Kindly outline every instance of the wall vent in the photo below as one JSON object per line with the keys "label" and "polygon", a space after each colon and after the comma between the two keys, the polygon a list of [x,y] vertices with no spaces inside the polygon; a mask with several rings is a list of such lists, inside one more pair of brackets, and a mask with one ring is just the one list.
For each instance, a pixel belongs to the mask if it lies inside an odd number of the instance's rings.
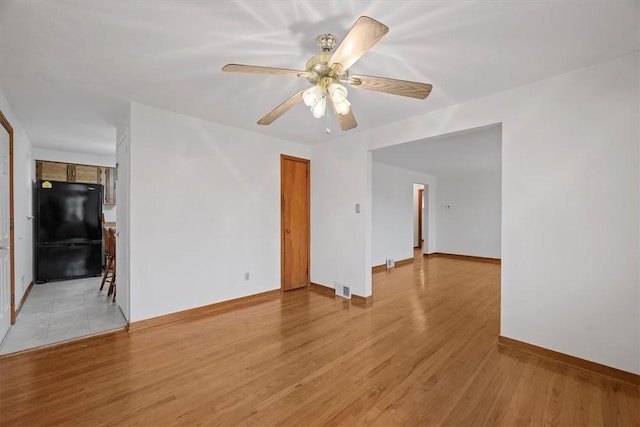
{"label": "wall vent", "polygon": [[340,296],[349,299],[351,299],[351,291],[350,286],[336,282],[335,291],[337,296]]}
{"label": "wall vent", "polygon": [[395,263],[394,259],[390,258],[387,258],[386,261],[386,268],[393,268],[395,264]]}

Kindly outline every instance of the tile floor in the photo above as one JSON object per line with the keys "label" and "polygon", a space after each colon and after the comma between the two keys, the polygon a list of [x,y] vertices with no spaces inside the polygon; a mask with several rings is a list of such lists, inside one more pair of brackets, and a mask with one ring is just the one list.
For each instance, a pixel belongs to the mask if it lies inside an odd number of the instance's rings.
{"label": "tile floor", "polygon": [[32,289],[17,317],[16,323],[12,325],[4,340],[0,345],[0,355],[68,340],[97,333],[120,328],[126,325],[126,321],[118,305],[111,302],[111,297],[107,297],[107,285],[102,292],[99,292],[101,277],[97,277],[32,285]]}

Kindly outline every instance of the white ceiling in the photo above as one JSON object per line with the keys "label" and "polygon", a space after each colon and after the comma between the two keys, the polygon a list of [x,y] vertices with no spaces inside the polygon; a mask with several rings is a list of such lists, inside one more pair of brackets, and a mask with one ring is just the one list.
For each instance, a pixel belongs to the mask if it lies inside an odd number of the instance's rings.
{"label": "white ceiling", "polygon": [[380,149],[373,151],[373,161],[438,177],[450,175],[482,172],[499,173],[501,169],[501,125],[498,124],[410,142]]}
{"label": "white ceiling", "polygon": [[299,104],[270,126],[258,126],[257,120],[296,91],[308,86],[307,80],[285,77],[221,73],[222,65],[236,63],[302,69],[307,59],[317,52],[315,36],[328,32],[342,38],[358,16],[368,15],[390,26],[389,34],[352,67],[351,72],[432,83],[435,89],[425,101],[352,88],[349,95],[359,127],[349,132],[359,132],[410,116],[428,112],[638,51],[638,0],[432,1],[279,1],[138,1],[0,0],[0,85],[36,147],[104,153],[115,152],[115,124],[130,100],[273,136],[311,144],[342,135],[338,128],[329,135],[324,133],[325,120],[314,119],[304,105]]}

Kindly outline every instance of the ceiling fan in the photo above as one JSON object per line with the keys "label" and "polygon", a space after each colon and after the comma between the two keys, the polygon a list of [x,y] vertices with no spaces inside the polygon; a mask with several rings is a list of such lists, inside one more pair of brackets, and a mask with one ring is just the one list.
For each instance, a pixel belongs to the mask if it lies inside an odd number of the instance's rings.
{"label": "ceiling fan", "polygon": [[276,75],[305,78],[314,86],[299,91],[272,110],[256,123],[263,125],[269,125],[298,103],[302,101],[309,107],[314,117],[321,118],[326,114],[327,103],[334,112],[343,131],[355,128],[357,123],[351,110],[351,105],[347,98],[348,91],[342,83],[358,88],[371,90],[420,99],[425,99],[433,89],[431,84],[364,75],[350,75],[349,68],[390,31],[387,26],[367,16],[361,16],[349,31],[340,45],[336,47],[336,37],[330,34],[324,34],[317,37],[316,43],[322,51],[308,60],[304,71],[287,69],[235,64],[225,65],[221,71],[242,73]]}

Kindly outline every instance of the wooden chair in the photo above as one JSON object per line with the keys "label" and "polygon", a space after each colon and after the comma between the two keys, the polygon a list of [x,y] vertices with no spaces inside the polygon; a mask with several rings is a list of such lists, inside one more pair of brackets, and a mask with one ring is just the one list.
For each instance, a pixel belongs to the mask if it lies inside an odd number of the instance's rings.
{"label": "wooden chair", "polygon": [[115,302],[116,298],[116,230],[113,228],[109,228],[108,233],[110,236],[111,245],[112,263],[111,267],[112,275],[110,284],[107,296],[113,294],[112,302]]}
{"label": "wooden chair", "polygon": [[113,293],[113,302],[115,302],[116,292],[116,238],[115,231],[112,227],[107,229],[103,227],[105,241],[106,263],[102,281],[101,283],[100,290],[101,292],[107,280],[109,282],[109,286],[107,296],[111,296]]}

